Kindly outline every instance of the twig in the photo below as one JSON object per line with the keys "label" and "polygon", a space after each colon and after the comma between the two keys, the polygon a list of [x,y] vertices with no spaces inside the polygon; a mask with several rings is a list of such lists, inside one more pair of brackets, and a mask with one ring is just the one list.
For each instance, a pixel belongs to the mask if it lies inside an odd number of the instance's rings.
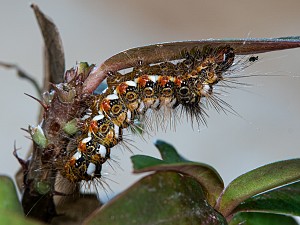
{"label": "twig", "polygon": [[28,80],[34,87],[39,95],[41,95],[42,91],[42,90],[35,79],[19,67],[17,65],[8,63],[0,62],[0,66],[10,69],[15,69],[17,71],[17,75],[21,78]]}
{"label": "twig", "polygon": [[108,73],[113,73],[120,70],[133,67],[140,61],[145,64],[151,64],[169,60],[178,60],[184,57],[181,53],[183,51],[189,51],[195,47],[200,49],[208,45],[215,47],[223,45],[230,45],[230,47],[234,48],[235,54],[240,55],[247,55],[294,48],[300,47],[300,37],[282,37],[280,38],[248,39],[211,39],[195,41],[187,41],[164,43],[157,44],[126,50],[115,55],[105,61],[98,67],[94,69],[84,83],[83,92],[86,93],[92,93],[103,80],[107,77]]}

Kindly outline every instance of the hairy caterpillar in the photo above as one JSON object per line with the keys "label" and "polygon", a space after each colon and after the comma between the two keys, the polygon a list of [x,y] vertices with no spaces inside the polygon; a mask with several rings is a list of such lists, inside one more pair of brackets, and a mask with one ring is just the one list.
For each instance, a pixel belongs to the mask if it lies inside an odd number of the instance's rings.
{"label": "hairy caterpillar", "polygon": [[[234,79],[244,77],[236,74],[258,60],[253,54],[283,49],[295,48],[300,46],[298,37],[290,38],[265,39],[213,40],[188,41],[159,44],[130,49],[115,55],[98,66],[81,63],[65,73],[64,82],[52,86],[52,90],[43,94],[44,101],[38,100],[44,108],[43,121],[36,127],[29,126],[28,131],[34,143],[32,157],[25,161],[18,157],[15,149],[15,155],[22,165],[24,182],[23,206],[25,214],[48,219],[56,216],[55,211],[54,195],[79,193],[78,184],[87,184],[87,189],[92,185],[97,188],[97,183],[104,188],[106,184],[103,178],[103,166],[110,158],[114,147],[124,143],[123,129],[139,129],[138,121],[142,122],[145,131],[151,131],[156,127],[164,127],[165,123],[172,123],[185,114],[191,122],[195,121],[199,124],[206,123],[206,108],[211,107],[219,111],[229,111],[235,113],[231,106],[219,97],[224,87],[231,87],[236,84],[241,84]],[[94,94],[95,89],[107,77],[108,88],[100,94]],[[120,70],[132,68],[132,71],[121,74]],[[42,207],[44,212],[39,212]]]}
{"label": "hairy caterpillar", "polygon": [[[213,90],[214,86],[222,81],[226,81],[226,73],[233,64],[235,57],[234,49],[227,45],[220,46],[215,49],[208,45],[201,49],[195,48],[189,51],[182,51],[183,60],[175,62],[164,62],[151,65],[143,65],[142,61],[138,62],[138,66],[134,67],[132,71],[123,75],[117,72],[110,74],[107,80],[108,88],[101,94],[92,96],[92,99],[88,105],[85,113],[80,120],[81,133],[77,140],[77,146],[67,153],[67,157],[64,157],[59,170],[62,176],[66,178],[73,183],[81,181],[88,181],[101,178],[101,172],[102,164],[106,162],[110,157],[111,149],[123,140],[122,133],[125,128],[137,126],[134,124],[135,119],[144,120],[148,111],[165,112],[179,111],[188,115],[191,121],[195,120],[198,123],[206,123],[205,119],[206,115],[204,108],[204,99],[212,104],[217,110],[225,108],[220,104],[227,104],[216,97]],[[251,58],[248,62],[257,61]]]}

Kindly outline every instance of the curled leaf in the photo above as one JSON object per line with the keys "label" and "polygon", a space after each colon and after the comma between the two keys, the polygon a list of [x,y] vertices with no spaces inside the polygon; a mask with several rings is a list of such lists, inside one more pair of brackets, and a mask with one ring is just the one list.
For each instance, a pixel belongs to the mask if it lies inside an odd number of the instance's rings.
{"label": "curled leaf", "polygon": [[46,68],[46,76],[50,77],[49,81],[52,83],[57,84],[62,82],[65,68],[65,63],[64,52],[62,42],[58,30],[56,26],[51,19],[42,12],[37,5],[33,4],[31,6],[34,11],[37,20],[42,33],[45,45],[46,56],[46,60],[45,64]]}
{"label": "curled leaf", "polygon": [[300,182],[296,182],[267,192],[254,196],[241,203],[235,210],[235,212],[248,211],[274,213],[283,214],[287,214],[296,216],[300,216]]}
{"label": "curled leaf", "polygon": [[294,182],[300,179],[300,159],[292,159],[290,160],[280,161],[263,166],[246,173],[240,176],[230,183],[219,200],[219,205],[218,203],[217,209],[226,217],[233,213],[234,209],[242,202],[251,197],[258,194],[269,190],[289,183]]}

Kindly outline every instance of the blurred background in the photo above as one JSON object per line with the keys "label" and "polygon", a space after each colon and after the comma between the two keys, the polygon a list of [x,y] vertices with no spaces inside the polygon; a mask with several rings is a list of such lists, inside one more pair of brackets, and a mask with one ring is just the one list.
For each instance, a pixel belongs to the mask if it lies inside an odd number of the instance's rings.
{"label": "blurred background", "polygon": [[[56,0],[48,1],[36,0],[35,2],[45,14],[52,18],[60,31],[65,52],[67,70],[81,60],[98,64],[109,57],[125,49],[161,42],[184,40],[194,40],[210,38],[248,38],[275,37],[300,35],[300,2],[296,0],[274,1],[270,0],[230,1],[217,0],[213,1],[188,0],[184,1],[167,0],[163,1],[154,0],[150,1],[126,0],[120,1],[102,1]],[[300,147],[300,65],[299,61],[300,49],[295,49],[259,55],[259,60],[244,73],[262,75],[240,80],[252,86],[227,91],[228,95],[223,97],[241,116],[219,114],[209,109],[208,127],[202,126],[200,131],[185,123],[178,124],[175,131],[159,132],[150,137],[145,136],[146,142],[137,137],[131,137],[136,147],[141,150],[132,149],[134,154],[144,154],[158,157],[158,152],[152,144],[154,140],[161,139],[173,144],[180,153],[186,158],[212,165],[222,176],[226,185],[239,175],[264,164],[280,160],[299,157]],[[20,128],[27,128],[29,124],[37,125],[39,104],[23,94],[27,93],[37,97],[35,90],[31,84],[18,78],[15,71],[0,68],[1,87],[0,92],[1,105],[0,128],[1,146],[0,173],[13,176],[19,168],[19,164],[12,154],[15,140],[21,156],[25,157],[31,143]],[[27,0],[0,0],[0,61],[15,63],[32,75],[42,85],[43,69],[42,49],[43,41],[36,20]],[[125,189],[141,176],[131,174],[132,168],[130,160],[131,153],[114,147],[113,152],[121,167],[115,166],[115,172],[109,167],[105,168],[107,180],[113,192],[109,191],[108,195],[114,195]]]}

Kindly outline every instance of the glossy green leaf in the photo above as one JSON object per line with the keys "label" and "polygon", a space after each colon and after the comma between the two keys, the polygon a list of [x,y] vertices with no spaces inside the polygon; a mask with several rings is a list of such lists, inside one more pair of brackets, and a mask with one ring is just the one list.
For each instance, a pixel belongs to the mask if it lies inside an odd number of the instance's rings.
{"label": "glossy green leaf", "polygon": [[227,224],[226,220],[207,203],[204,196],[200,185],[196,180],[188,176],[183,176],[174,172],[158,172],[143,178],[132,186],[95,212],[83,223],[86,225],[130,225],[135,224],[144,225],[155,224],[166,225],[173,224],[190,225],[194,224],[211,225],[216,225]]}
{"label": "glossy green leaf", "polygon": [[174,147],[162,141],[157,141],[156,144],[164,160],[160,160],[152,157],[141,155],[136,155],[131,157],[134,169],[134,173],[137,173],[153,171],[174,171],[194,177],[201,185],[207,197],[208,202],[213,206],[216,204],[216,200],[220,195],[224,188],[224,185],[222,179],[215,169],[210,166],[206,164],[188,161],[181,157],[176,151]]}
{"label": "glossy green leaf", "polygon": [[297,221],[293,218],[288,216],[276,214],[260,213],[254,213],[248,212],[250,213],[239,213],[230,221],[229,225],[298,225]]}
{"label": "glossy green leaf", "polygon": [[296,216],[300,216],[300,182],[295,182],[297,183],[290,184],[268,192],[254,196],[241,203],[235,210],[235,212],[246,211],[266,212],[271,213],[288,214]]}
{"label": "glossy green leaf", "polygon": [[240,203],[253,196],[279,186],[294,182],[300,179],[300,159],[292,159],[290,160],[280,161],[263,166],[253,170],[240,176],[230,183],[224,192],[220,199],[218,203],[217,209],[226,217],[233,213],[233,211]]}
{"label": "glossy green leaf", "polygon": [[2,211],[4,210],[16,213],[21,214],[23,215],[23,211],[17,195],[15,186],[11,178],[10,178],[6,176],[0,176],[0,211]]}

